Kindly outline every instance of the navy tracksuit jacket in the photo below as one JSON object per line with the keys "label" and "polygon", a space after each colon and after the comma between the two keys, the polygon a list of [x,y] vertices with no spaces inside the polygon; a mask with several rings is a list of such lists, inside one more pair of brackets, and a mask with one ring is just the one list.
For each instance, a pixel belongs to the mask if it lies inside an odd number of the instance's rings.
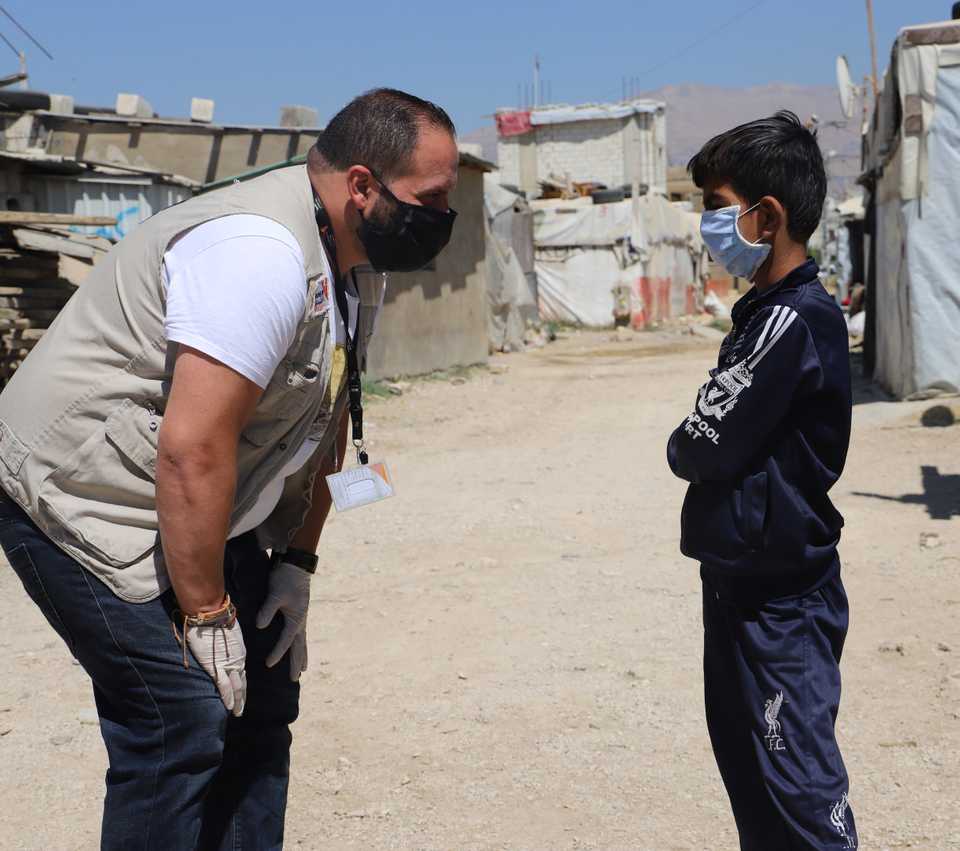
{"label": "navy tracksuit jacket", "polygon": [[681,514],[681,551],[700,562],[704,582],[705,690],[708,727],[720,771],[731,800],[743,850],[856,848],[856,830],[848,799],[848,780],[833,732],[840,696],[839,660],[847,628],[847,605],[836,548],[844,521],[827,496],[843,470],[850,436],[851,400],[847,328],[841,311],[819,282],[817,266],[811,259],[763,294],[751,289],[732,309],[733,329],[721,345],[717,367],[699,390],[693,410],[668,440],[668,461],[673,472],[690,483]]}
{"label": "navy tracksuit jacket", "polygon": [[778,583],[794,590],[806,580],[817,585],[833,567],[843,519],[826,495],[843,470],[850,435],[851,395],[847,330],[842,313],[818,281],[816,264],[810,260],[761,296],[751,289],[732,309],[733,329],[721,346],[718,365],[699,392],[694,410],[669,440],[668,459],[674,474],[691,482],[682,511],[681,551],[704,564],[711,575],[748,589],[777,591]]}

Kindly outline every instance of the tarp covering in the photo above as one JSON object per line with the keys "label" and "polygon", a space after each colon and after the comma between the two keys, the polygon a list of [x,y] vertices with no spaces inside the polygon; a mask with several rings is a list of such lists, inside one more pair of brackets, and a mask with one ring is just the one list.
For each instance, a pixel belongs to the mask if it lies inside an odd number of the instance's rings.
{"label": "tarp covering", "polygon": [[506,212],[513,210],[518,201],[519,196],[516,192],[506,189],[500,184],[497,175],[484,174],[484,205],[487,218],[491,221]]}
{"label": "tarp covering", "polygon": [[625,118],[635,114],[654,114],[665,110],[665,102],[649,100],[638,99],[633,101],[603,104],[561,105],[529,110],[517,110],[501,109],[496,112],[495,117],[498,135],[503,138],[525,134],[537,126],[587,121]]}
{"label": "tarp covering", "polygon": [[540,312],[541,318],[601,328],[614,323],[615,287],[630,289],[631,321],[635,328],[695,310],[702,301],[702,277],[706,269],[706,254],[699,232],[699,215],[685,211],[658,194],[609,204],[589,205],[582,202],[535,202],[534,236]]}
{"label": "tarp covering", "polygon": [[644,100],[634,100],[622,103],[590,104],[575,106],[558,106],[542,109],[536,109],[530,112],[530,123],[535,126],[604,119],[620,119],[636,114],[652,114],[666,108],[662,101]]}
{"label": "tarp covering", "polygon": [[554,201],[542,202],[535,201],[531,203],[535,218],[535,243],[538,248],[563,247],[611,246],[631,236],[633,221],[630,201],[595,205],[589,197],[572,201],[566,201],[559,205]]}
{"label": "tarp covering", "polygon": [[[884,147],[889,152],[874,191],[877,207],[876,238],[876,378],[891,392],[900,398],[937,391],[956,392],[960,389],[960,243],[956,236],[960,218],[960,65],[955,60],[955,44],[935,47],[942,59],[932,76],[929,66],[930,44],[913,46],[902,34],[898,43],[900,78],[896,81],[904,109],[899,139],[883,142],[876,137],[885,129],[875,121],[868,150],[876,156]],[[932,91],[936,97],[926,109]],[[908,103],[908,95],[921,98]]]}
{"label": "tarp covering", "polygon": [[531,130],[531,115],[529,110],[505,112],[497,112],[495,118],[498,134],[500,137],[507,137],[525,134]]}
{"label": "tarp covering", "polygon": [[532,215],[523,199],[498,184],[493,176],[486,174],[484,179],[485,229],[486,242],[485,263],[489,311],[488,316],[488,331],[491,350],[496,351],[518,351],[523,349],[525,334],[528,324],[537,320],[536,281],[533,269],[533,256]]}
{"label": "tarp covering", "polygon": [[620,278],[622,262],[613,247],[596,249],[580,248],[538,250],[536,263],[541,316],[545,319],[571,324],[599,327],[612,325],[614,301],[612,291]]}

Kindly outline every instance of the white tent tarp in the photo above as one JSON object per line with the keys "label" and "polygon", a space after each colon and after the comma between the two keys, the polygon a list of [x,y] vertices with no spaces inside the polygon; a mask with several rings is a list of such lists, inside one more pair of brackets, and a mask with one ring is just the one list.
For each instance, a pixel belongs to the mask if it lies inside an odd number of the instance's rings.
{"label": "white tent tarp", "polygon": [[[515,249],[512,239],[521,238],[525,232],[528,243],[532,238],[527,220],[527,229],[515,227],[518,214],[515,209],[518,203],[525,207],[525,203],[514,193],[501,187],[492,175],[484,174],[485,231],[486,245],[485,257],[488,303],[488,333],[491,349],[495,351],[522,351],[528,323],[538,320],[535,293]],[[527,248],[527,257],[532,253],[532,245]]]}
{"label": "white tent tarp", "polygon": [[535,212],[535,243],[538,248],[557,247],[568,247],[611,246],[631,236],[634,220],[630,200],[597,205],[588,197],[573,201],[555,202],[531,202]]}
{"label": "white tent tarp", "polygon": [[631,323],[638,326],[688,312],[698,303],[706,257],[699,231],[699,215],[683,210],[657,194],[598,206],[579,199],[575,201],[533,202],[537,278],[541,318],[593,327],[606,327],[614,322],[615,288],[625,286],[631,291]]}
{"label": "white tent tarp", "polygon": [[[897,87],[902,104],[903,124],[900,138],[886,141],[874,138],[869,148],[873,152],[893,150],[878,179],[875,195],[877,207],[876,238],[876,378],[891,392],[900,398],[937,391],[956,392],[960,389],[960,247],[956,236],[960,223],[960,67],[956,45],[915,45],[912,45],[903,34],[898,43],[900,78],[885,83]],[[931,56],[941,58],[931,68]]]}
{"label": "white tent tarp", "polygon": [[609,247],[599,249],[581,248],[538,250],[536,262],[541,313],[543,318],[570,324],[600,327],[612,325],[614,320],[612,289],[620,280],[621,264],[614,249]]}

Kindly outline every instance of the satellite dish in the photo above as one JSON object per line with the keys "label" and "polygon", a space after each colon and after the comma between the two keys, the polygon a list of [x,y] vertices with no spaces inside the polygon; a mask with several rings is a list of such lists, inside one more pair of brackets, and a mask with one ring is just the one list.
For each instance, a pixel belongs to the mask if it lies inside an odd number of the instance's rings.
{"label": "satellite dish", "polygon": [[842,114],[849,120],[853,114],[853,102],[859,91],[858,87],[853,83],[850,73],[848,61],[844,55],[839,55],[836,61],[836,76]]}

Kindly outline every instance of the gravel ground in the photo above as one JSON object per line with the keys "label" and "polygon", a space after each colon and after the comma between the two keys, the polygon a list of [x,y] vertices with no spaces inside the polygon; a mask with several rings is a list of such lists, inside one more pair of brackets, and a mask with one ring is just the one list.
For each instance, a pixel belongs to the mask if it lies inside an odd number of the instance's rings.
{"label": "gravel ground", "polygon": [[[315,849],[710,849],[736,849],[735,830],[707,740],[702,708],[700,599],[697,567],[678,553],[679,509],[685,487],[671,476],[663,459],[666,436],[687,412],[715,352],[716,342],[677,333],[575,333],[543,350],[493,359],[491,369],[453,380],[416,382],[400,397],[368,404],[373,460],[387,459],[397,482],[398,498],[331,519],[321,546],[322,565],[314,584],[301,718],[296,725],[286,848]],[[847,522],[841,552],[853,619],[843,662],[844,690],[839,727],[863,849],[960,849],[960,427],[922,428],[918,417],[931,403],[894,404],[861,387],[848,469],[833,495]],[[0,848],[65,850],[97,847],[105,759],[88,682],[4,565],[0,569],[0,649],[4,662],[0,693]]]}

